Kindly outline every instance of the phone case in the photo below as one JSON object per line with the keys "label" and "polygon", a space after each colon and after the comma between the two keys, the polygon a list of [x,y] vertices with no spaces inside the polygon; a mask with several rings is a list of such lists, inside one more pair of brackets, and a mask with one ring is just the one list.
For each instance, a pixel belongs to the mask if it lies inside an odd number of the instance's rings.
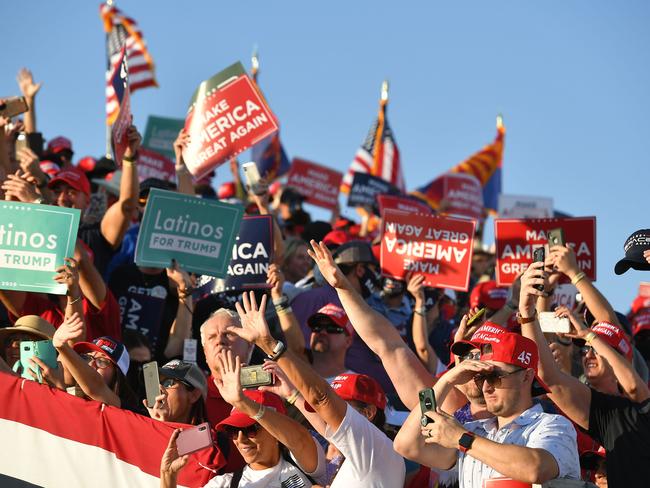
{"label": "phone case", "polygon": [[151,408],[155,405],[155,399],[160,393],[160,384],[158,366],[156,360],[143,365],[142,371],[143,371],[144,380],[147,403],[148,407]]}
{"label": "phone case", "polygon": [[541,312],[539,315],[539,321],[542,332],[547,333],[570,333],[570,323],[569,319],[565,317],[563,318],[556,317],[553,312]]}
{"label": "phone case", "polygon": [[255,162],[250,162],[243,164],[244,174],[246,179],[247,185],[254,194],[259,195],[263,194],[267,191],[267,186],[260,183],[261,177],[258,169]]}
{"label": "phone case", "polygon": [[242,367],[240,377],[242,388],[254,388],[267,385],[272,385],[274,381],[272,374],[262,369],[262,365],[255,365],[251,366]]}
{"label": "phone case", "polygon": [[178,436],[176,442],[179,456],[181,456],[209,447],[213,445],[209,423],[206,422],[195,427],[182,431]]}
{"label": "phone case", "polygon": [[28,360],[33,357],[37,357],[49,367],[54,369],[58,367],[57,358],[57,353],[51,340],[46,340],[42,341],[20,341],[20,360],[14,364],[13,370],[17,372],[22,367],[21,377],[31,380],[34,379],[29,372],[31,368],[37,375],[39,383],[43,382],[41,370],[39,366],[32,367]]}
{"label": "phone case", "polygon": [[557,228],[549,230],[548,235],[548,240],[549,246],[564,246],[565,244],[564,233],[562,228]]}

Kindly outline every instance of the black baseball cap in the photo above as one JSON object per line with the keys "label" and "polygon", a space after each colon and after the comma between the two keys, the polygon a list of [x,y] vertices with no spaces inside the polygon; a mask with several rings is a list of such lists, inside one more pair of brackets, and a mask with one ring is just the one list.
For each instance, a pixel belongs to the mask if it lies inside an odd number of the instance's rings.
{"label": "black baseball cap", "polygon": [[617,275],[621,275],[631,268],[636,270],[645,271],[650,271],[650,265],[643,255],[644,251],[650,250],[650,229],[642,229],[635,232],[627,238],[624,245],[625,257],[617,262],[614,270]]}
{"label": "black baseball cap", "polygon": [[366,263],[377,264],[377,261],[372,251],[371,247],[366,241],[355,240],[343,244],[337,248],[333,256],[336,264],[347,264]]}

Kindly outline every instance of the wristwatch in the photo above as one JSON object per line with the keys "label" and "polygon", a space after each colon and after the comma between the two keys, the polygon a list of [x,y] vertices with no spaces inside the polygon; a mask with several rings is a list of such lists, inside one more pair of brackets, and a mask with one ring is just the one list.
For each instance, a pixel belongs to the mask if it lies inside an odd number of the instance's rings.
{"label": "wristwatch", "polygon": [[524,317],[520,314],[522,313],[517,313],[516,317],[517,321],[520,325],[526,324],[532,322],[536,319],[536,315],[537,313],[536,311],[529,317]]}
{"label": "wristwatch", "polygon": [[281,341],[277,341],[277,343],[273,350],[272,349],[272,354],[268,355],[267,358],[273,361],[277,361],[285,352],[286,348],[285,344]]}
{"label": "wristwatch", "polygon": [[471,447],[475,439],[475,434],[470,432],[464,432],[458,441],[458,448],[462,453],[466,453]]}

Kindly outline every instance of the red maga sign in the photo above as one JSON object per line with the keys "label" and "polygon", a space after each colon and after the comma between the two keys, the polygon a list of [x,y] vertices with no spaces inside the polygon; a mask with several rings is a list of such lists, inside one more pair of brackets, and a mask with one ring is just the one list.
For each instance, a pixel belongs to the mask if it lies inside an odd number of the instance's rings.
{"label": "red maga sign", "polygon": [[174,163],[166,157],[154,151],[147,149],[141,147],[138,151],[138,175],[140,182],[141,182],[149,178],[155,178],[167,181],[175,181],[176,175]]}
{"label": "red maga sign", "polygon": [[339,190],[343,175],[337,171],[302,159],[294,158],[291,167],[288,177],[288,186],[294,187],[301,194],[306,197],[306,202],[329,209],[334,209],[338,201]]}
{"label": "red maga sign", "polygon": [[201,83],[192,98],[186,118],[185,129],[190,133],[191,141],[183,154],[186,165],[191,173],[199,179],[221,164],[252,146],[264,138],[276,132],[278,127],[274,117],[261,95],[247,75],[242,65],[238,62],[209,79]]}
{"label": "red maga sign", "polygon": [[388,209],[383,215],[383,230],[381,244],[381,268],[384,275],[400,279],[409,271],[425,275],[425,286],[467,291],[468,289],[473,248],[475,221],[409,213]]}
{"label": "red maga sign", "polygon": [[534,250],[540,247],[544,247],[548,242],[547,233],[550,229],[559,228],[564,230],[565,240],[568,246],[574,249],[579,268],[592,280],[596,280],[596,217],[582,217],[580,218],[546,219],[529,219],[521,220],[499,219],[495,220],[495,234],[497,258],[497,267],[496,278],[498,285],[503,286],[512,284],[517,275],[527,269],[528,265],[532,262]]}
{"label": "red maga sign", "polygon": [[379,214],[382,215],[385,211],[389,209],[412,213],[432,214],[432,209],[427,204],[414,199],[402,196],[388,195],[383,194],[377,196],[377,200],[379,209]]}
{"label": "red maga sign", "polygon": [[481,184],[477,178],[471,175],[460,173],[444,174],[443,181],[443,192],[445,204],[445,213],[452,215],[456,215],[470,218],[478,220],[482,218],[483,212],[483,196]]}

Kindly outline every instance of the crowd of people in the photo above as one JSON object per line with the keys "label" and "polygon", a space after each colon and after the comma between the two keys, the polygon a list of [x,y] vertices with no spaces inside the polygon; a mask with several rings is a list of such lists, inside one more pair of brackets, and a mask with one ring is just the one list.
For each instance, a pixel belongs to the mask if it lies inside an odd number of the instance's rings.
{"label": "crowd of people", "polygon": [[[545,262],[532,262],[511,287],[498,287],[494,279],[495,255],[477,239],[473,255],[469,291],[461,292],[426,287],[423,276],[411,272],[402,280],[382,276],[378,253],[380,236],[367,213],[357,222],[334,214],[329,222],[312,220],[298,191],[277,182],[254,195],[241,181],[236,160],[229,165],[234,179],[217,190],[194,182],[182,157],[190,136],[182,130],[175,142],[176,180],[138,179],[138,152],[142,138],[134,125],[128,129],[128,146],[120,165],[108,158],[75,158],[72,141],[62,136],[45,139],[36,129],[36,99],[40,87],[28,70],[21,70],[17,81],[30,109],[19,119],[0,118],[0,164],[2,197],[7,200],[80,209],[81,221],[74,253],[58,268],[52,279],[68,288],[65,296],[1,289],[0,373],[19,376],[23,367],[45,385],[153,419],[192,426],[209,423],[215,444],[227,460],[206,487],[483,487],[487,479],[502,478],[549,486],[641,487],[650,481],[650,298],[639,297],[625,313],[618,313],[579,267],[573,249],[562,245],[549,247]],[[243,205],[248,215],[273,215],[275,236],[266,289],[200,292],[200,278],[174,260],[167,268],[141,267],[134,262],[135,242],[149,193],[153,187]],[[650,230],[635,232],[625,244],[626,257],[615,270],[650,269]],[[160,464],[160,487],[173,487],[191,455],[178,455],[179,429],[174,430]],[[50,340],[58,356],[56,368],[37,357],[19,366],[21,341]],[[142,366],[154,359],[159,365],[160,387],[152,406],[146,400]],[[242,366],[259,365],[274,378],[270,385],[251,388],[242,387]],[[543,333],[538,318],[543,311],[570,320],[570,333]],[[578,293],[574,307],[560,306],[552,300],[558,283],[573,283]],[[186,345],[194,339],[200,344],[193,358]],[[422,397],[434,398],[433,407],[423,410]]]}

